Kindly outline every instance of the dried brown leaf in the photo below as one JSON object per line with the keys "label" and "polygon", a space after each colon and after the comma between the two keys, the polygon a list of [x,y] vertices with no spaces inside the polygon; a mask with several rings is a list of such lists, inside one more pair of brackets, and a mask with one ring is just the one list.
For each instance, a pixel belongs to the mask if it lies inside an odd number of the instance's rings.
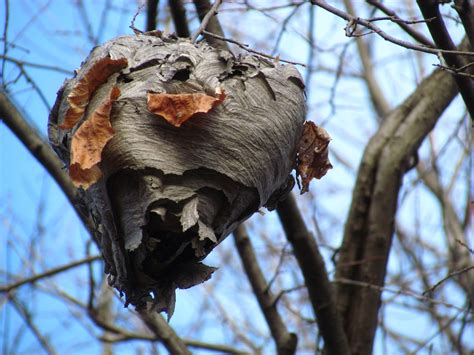
{"label": "dried brown leaf", "polygon": [[86,189],[91,185],[99,180],[102,175],[100,170],[97,165],[101,160],[102,151],[109,140],[113,137],[114,131],[110,122],[110,112],[114,101],[116,101],[120,94],[119,88],[114,86],[111,91],[108,98],[102,102],[98,108],[87,118],[75,133],[72,139],[71,148],[71,163],[69,171],[70,176],[73,182],[77,187],[81,186]]}
{"label": "dried brown leaf", "polygon": [[170,123],[176,127],[179,127],[197,113],[206,113],[219,104],[224,100],[226,96],[224,92],[218,88],[216,91],[217,97],[215,97],[200,93],[186,94],[160,94],[148,92],[147,98],[148,110],[153,114],[161,116]]}
{"label": "dried brown leaf", "polygon": [[110,75],[117,72],[126,67],[128,63],[127,59],[123,58],[117,59],[115,60],[108,57],[104,57],[96,62],[75,85],[73,89],[69,94],[67,98],[69,105],[70,105],[67,111],[63,122],[59,127],[62,129],[71,129],[81,118],[89,102],[91,96],[100,85],[106,82]]}
{"label": "dried brown leaf", "polygon": [[308,191],[309,183],[314,178],[321,179],[332,166],[328,157],[328,146],[331,139],[329,135],[325,129],[316,125],[312,122],[307,121],[304,125],[303,133],[298,145],[298,150],[297,173],[301,177],[302,185],[301,193],[304,193]]}
{"label": "dried brown leaf", "polygon": [[89,188],[93,184],[99,180],[103,175],[101,171],[97,165],[96,165],[89,169],[84,169],[80,167],[80,164],[76,163],[70,166],[69,170],[69,174],[72,180],[73,184],[77,187],[82,187],[85,189]]}

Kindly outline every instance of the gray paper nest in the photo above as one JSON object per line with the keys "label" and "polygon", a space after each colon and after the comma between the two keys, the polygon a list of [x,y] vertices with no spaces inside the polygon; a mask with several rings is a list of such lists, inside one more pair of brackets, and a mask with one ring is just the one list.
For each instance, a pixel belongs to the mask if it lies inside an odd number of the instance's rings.
{"label": "gray paper nest", "polygon": [[[87,190],[80,189],[80,204],[84,206],[96,225],[95,238],[102,252],[110,284],[126,296],[126,304],[173,313],[176,288],[188,288],[209,279],[215,268],[202,264],[201,260],[242,222],[263,206],[271,209],[294,186],[290,173],[294,167],[297,142],[301,135],[305,117],[304,86],[298,71],[292,65],[282,65],[254,56],[234,57],[231,53],[213,48],[203,42],[194,45],[189,40],[154,32],[116,38],[93,50],[74,78],[66,81],[60,90],[49,121],[49,135],[52,146],[68,167],[70,163],[71,138],[80,126],[107,96],[113,86],[120,88],[120,96],[112,105],[110,119],[114,134],[103,150],[99,166],[103,176]],[[147,93],[203,93],[214,95],[218,87],[226,93],[224,101],[205,114],[198,113],[180,127],[175,127],[160,117],[149,112],[147,105]],[[126,64],[108,76],[93,92],[79,121],[69,130],[60,127],[70,106],[68,96],[78,82],[93,65],[105,57],[114,60],[126,58]]]}

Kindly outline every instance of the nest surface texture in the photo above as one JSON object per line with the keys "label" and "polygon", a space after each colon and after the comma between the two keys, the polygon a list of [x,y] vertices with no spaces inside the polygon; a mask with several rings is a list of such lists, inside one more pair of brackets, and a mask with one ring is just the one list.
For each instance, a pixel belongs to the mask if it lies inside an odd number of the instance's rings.
{"label": "nest surface texture", "polygon": [[[237,57],[226,51],[212,48],[204,42],[196,43],[156,32],[116,38],[94,49],[73,78],[66,81],[60,90],[49,120],[49,135],[51,144],[69,169],[71,177],[80,187],[80,204],[96,225],[95,238],[103,254],[110,284],[125,295],[127,304],[173,313],[176,288],[187,288],[207,280],[216,269],[202,264],[202,259],[243,221],[264,205],[271,209],[292,187],[291,171],[294,167],[298,140],[301,136],[305,117],[304,86],[298,71],[292,65],[283,65],[250,55]],[[168,114],[180,121],[184,111],[191,118],[173,125],[165,118]],[[160,101],[158,112],[150,107],[157,97]],[[160,113],[164,106],[167,113]]]}

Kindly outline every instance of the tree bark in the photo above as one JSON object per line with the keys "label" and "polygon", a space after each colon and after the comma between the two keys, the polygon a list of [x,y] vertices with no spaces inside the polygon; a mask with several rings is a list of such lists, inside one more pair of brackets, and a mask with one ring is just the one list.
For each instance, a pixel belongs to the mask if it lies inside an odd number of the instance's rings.
{"label": "tree bark", "polygon": [[[370,285],[383,286],[393,233],[398,194],[404,173],[410,168],[411,160],[424,138],[433,128],[442,113],[458,92],[454,81],[450,74],[441,70],[437,70],[420,84],[417,90],[386,118],[378,131],[369,142],[365,150],[358,174],[348,218],[345,226],[344,237],[337,265],[336,278],[356,280]],[[377,325],[381,294],[378,289],[344,284],[338,284],[337,289],[338,308],[342,315],[351,350],[355,354],[371,354]]]}

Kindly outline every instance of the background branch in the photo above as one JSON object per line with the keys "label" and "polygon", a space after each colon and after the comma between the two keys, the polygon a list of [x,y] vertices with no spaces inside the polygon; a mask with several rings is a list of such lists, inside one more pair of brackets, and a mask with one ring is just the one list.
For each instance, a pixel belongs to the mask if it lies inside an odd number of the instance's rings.
{"label": "background branch", "polygon": [[186,11],[183,5],[181,0],[169,0],[170,11],[174,24],[175,29],[178,37],[190,37],[190,33],[186,16]]}
{"label": "background branch", "polygon": [[154,334],[159,338],[167,349],[171,354],[181,354],[186,355],[191,353],[183,341],[168,324],[163,317],[155,312],[151,313],[146,310],[142,310],[144,311],[139,311],[140,318],[152,332]]}
{"label": "background branch", "polygon": [[49,144],[44,141],[36,130],[24,119],[22,114],[18,110],[12,102],[4,90],[0,90],[0,116],[6,124],[53,178],[58,183],[78,215],[88,230],[93,234],[94,228],[92,220],[78,206],[76,197],[77,191],[70,180],[62,164],[59,159],[53,151]]}
{"label": "background branch", "polygon": [[350,352],[341,317],[336,307],[335,295],[328,277],[324,261],[318,249],[315,239],[307,229],[294,198],[291,193],[287,199],[278,205],[277,209],[278,215],[288,240],[292,246],[296,258],[303,274],[310,299],[320,332],[324,340],[325,348],[329,354],[349,354]]}
{"label": "background branch", "polygon": [[297,334],[289,333],[284,323],[277,310],[277,306],[274,301],[274,297],[268,287],[263,274],[260,268],[249,237],[243,223],[234,231],[234,241],[245,271],[247,277],[252,287],[254,293],[258,301],[261,310],[266,320],[276,344],[278,354],[294,354],[296,349],[297,341]]}
{"label": "background branch", "polygon": [[[445,25],[441,14],[439,10],[439,2],[435,0],[418,0],[417,2],[425,19],[432,19],[426,23],[431,35],[435,42],[438,48],[445,50],[454,51],[456,47],[451,38]],[[472,120],[474,121],[474,83],[472,79],[467,77],[455,75],[454,78],[459,88],[460,93],[464,101]],[[449,66],[455,68],[459,68],[464,66],[469,63],[462,57],[448,52],[443,54],[443,57]],[[473,48],[468,48],[471,46],[467,46],[467,50],[473,51]],[[467,72],[474,73],[474,70]],[[474,35],[470,34],[471,38]]]}
{"label": "background branch", "polygon": [[[209,0],[193,0],[198,16],[201,22],[205,19],[206,15],[210,12],[212,7]],[[223,30],[217,18],[213,15],[209,17],[209,21],[207,25],[202,29],[207,31],[225,38]],[[205,34],[206,41],[213,47],[223,49],[227,49],[226,43],[218,39],[211,36]]]}
{"label": "background branch", "polygon": [[147,0],[146,17],[146,31],[152,31],[157,29],[157,20],[158,14],[159,0]]}
{"label": "background branch", "polygon": [[[367,145],[354,189],[352,202],[344,233],[344,238],[337,265],[336,278],[360,281],[379,286],[383,286],[390,247],[401,179],[408,166],[407,162],[416,152],[422,140],[431,130],[444,110],[457,94],[457,89],[448,73],[437,70],[420,85],[416,91],[385,119],[383,124]],[[338,290],[338,308],[343,315],[346,332],[353,352],[371,353],[380,303],[380,293],[372,289],[352,289],[346,285],[339,285]]]}

